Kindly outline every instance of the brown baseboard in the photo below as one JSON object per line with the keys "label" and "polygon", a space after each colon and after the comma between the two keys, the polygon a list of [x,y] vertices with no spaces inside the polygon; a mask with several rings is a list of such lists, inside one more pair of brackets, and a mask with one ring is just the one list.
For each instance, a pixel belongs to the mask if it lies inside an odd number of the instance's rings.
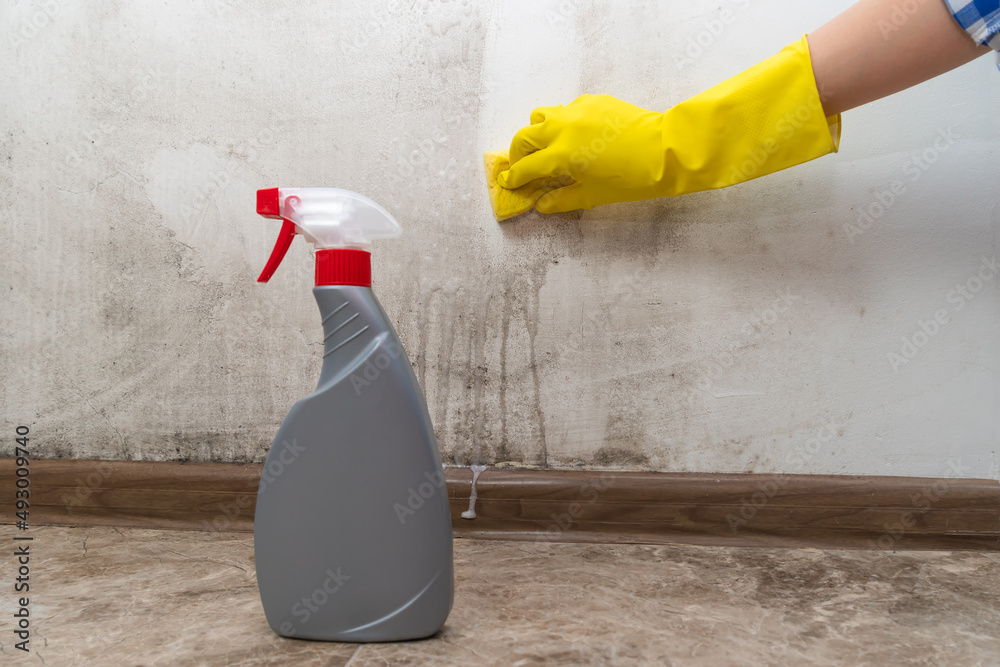
{"label": "brown baseboard", "polygon": [[[460,518],[469,505],[472,471],[462,468],[448,468],[446,476],[455,533],[458,537],[552,541],[636,543],[683,543],[745,546],[910,549],[1000,549],[1000,484],[996,480],[812,475],[752,475],[493,469],[484,471],[477,482],[476,520]],[[104,525],[197,530],[252,531],[254,506],[261,465],[75,460],[35,460],[30,463],[30,524],[80,526]],[[0,458],[0,523],[14,524],[15,461]]]}

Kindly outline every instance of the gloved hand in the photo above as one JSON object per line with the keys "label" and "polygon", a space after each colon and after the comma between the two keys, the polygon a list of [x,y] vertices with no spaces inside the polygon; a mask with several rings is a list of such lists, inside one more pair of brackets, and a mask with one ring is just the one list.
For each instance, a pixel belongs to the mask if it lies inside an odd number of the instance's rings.
{"label": "gloved hand", "polygon": [[805,36],[768,59],[734,77],[661,113],[646,110],[606,95],[583,95],[569,105],[534,109],[530,117],[531,125],[520,130],[510,143],[510,168],[497,174],[498,185],[513,190],[540,179],[557,179],[561,186],[541,196],[535,207],[542,213],[554,213],[619,202],[671,196],[728,186],[799,164],[837,150],[840,132],[840,116],[825,117],[812,70]]}

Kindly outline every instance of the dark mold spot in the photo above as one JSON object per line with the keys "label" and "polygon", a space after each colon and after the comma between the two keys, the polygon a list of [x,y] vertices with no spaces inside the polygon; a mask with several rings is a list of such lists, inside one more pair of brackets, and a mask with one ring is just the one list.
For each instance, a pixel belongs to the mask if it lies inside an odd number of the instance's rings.
{"label": "dark mold spot", "polygon": [[648,466],[649,462],[648,457],[640,452],[620,447],[606,446],[597,450],[594,456],[594,464],[602,466]]}

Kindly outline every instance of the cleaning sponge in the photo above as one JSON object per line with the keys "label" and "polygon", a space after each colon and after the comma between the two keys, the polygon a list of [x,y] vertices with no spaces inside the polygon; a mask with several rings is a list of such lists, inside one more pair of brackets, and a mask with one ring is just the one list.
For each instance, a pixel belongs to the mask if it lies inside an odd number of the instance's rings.
{"label": "cleaning sponge", "polygon": [[509,154],[507,150],[498,150],[483,153],[484,165],[490,201],[495,216],[498,222],[511,218],[531,210],[535,205],[539,198],[551,190],[561,186],[556,179],[538,179],[515,189],[505,189],[497,183],[497,175],[509,168]]}

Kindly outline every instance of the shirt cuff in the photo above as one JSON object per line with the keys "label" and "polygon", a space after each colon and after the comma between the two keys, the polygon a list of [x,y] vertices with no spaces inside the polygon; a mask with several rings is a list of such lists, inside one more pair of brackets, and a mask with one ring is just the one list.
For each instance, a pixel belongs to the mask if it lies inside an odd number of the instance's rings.
{"label": "shirt cuff", "polygon": [[1000,52],[1000,0],[944,0],[953,17],[977,44],[987,46]]}

